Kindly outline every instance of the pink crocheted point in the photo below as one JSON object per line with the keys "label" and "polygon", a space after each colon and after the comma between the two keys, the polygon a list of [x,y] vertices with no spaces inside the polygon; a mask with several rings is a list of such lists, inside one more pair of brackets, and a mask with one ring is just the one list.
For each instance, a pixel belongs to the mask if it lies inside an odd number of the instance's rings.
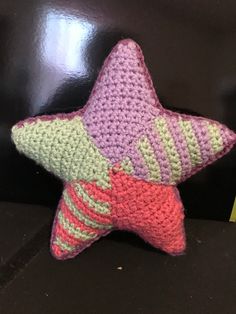
{"label": "pink crocheted point", "polygon": [[131,231],[137,234],[153,246],[173,255],[178,255],[184,252],[186,245],[183,221],[184,217],[183,206],[176,188],[172,186],[159,185],[137,179],[122,172],[119,172],[112,176],[112,184],[116,202],[112,203],[112,218],[114,226],[119,229]]}

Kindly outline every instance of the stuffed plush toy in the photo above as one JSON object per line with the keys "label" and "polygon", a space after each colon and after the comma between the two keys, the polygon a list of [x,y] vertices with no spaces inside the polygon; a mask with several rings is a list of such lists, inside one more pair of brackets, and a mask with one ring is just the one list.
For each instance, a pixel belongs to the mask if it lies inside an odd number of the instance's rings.
{"label": "stuffed plush toy", "polygon": [[54,256],[59,259],[71,258],[83,250],[101,237],[116,229],[133,231],[155,247],[173,255],[181,254],[185,250],[184,215],[183,207],[176,185],[183,181],[228,152],[236,142],[236,134],[217,122],[203,118],[180,114],[164,109],[161,105],[156,94],[140,48],[134,41],[129,39],[121,41],[115,46],[105,62],[86,105],[83,109],[72,113],[30,118],[14,126],[12,130],[12,138],[18,150],[42,165],[49,171],[63,180],[64,188],[54,222],[51,240],[51,249]]}

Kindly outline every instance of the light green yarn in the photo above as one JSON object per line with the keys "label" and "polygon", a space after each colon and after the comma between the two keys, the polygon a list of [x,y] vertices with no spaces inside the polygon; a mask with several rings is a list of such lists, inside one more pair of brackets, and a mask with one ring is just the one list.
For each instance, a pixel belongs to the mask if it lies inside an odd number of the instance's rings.
{"label": "light green yarn", "polygon": [[207,123],[208,130],[210,137],[210,141],[212,148],[212,149],[214,153],[215,154],[223,150],[223,141],[221,136],[219,127],[215,124],[210,124],[207,120],[206,124]]}
{"label": "light green yarn", "polygon": [[109,162],[100,152],[92,141],[84,127],[80,117],[78,116],[70,120],[56,119],[48,121],[43,121],[39,120],[32,123],[25,123],[23,128],[14,127],[12,131],[12,137],[19,151],[20,151],[44,166],[47,170],[52,172],[65,181],[84,180],[89,182],[94,181],[100,186],[104,188],[110,188],[109,170],[111,166]]}
{"label": "light green yarn", "polygon": [[53,244],[59,246],[62,250],[70,252],[75,250],[75,247],[70,245],[67,243],[66,243],[63,241],[58,237],[57,236],[53,242]]}
{"label": "light green yarn", "polygon": [[180,126],[186,140],[189,153],[192,166],[193,167],[194,167],[201,164],[202,162],[201,153],[197,138],[196,137],[193,130],[192,126],[191,121],[184,120],[180,120],[179,123]]}
{"label": "light green yarn", "polygon": [[168,158],[171,170],[171,176],[170,183],[175,183],[179,181],[181,177],[182,169],[180,157],[178,153],[173,139],[168,127],[166,120],[163,118],[159,118],[155,119],[155,125],[158,132],[161,140],[162,142]]}
{"label": "light green yarn", "polygon": [[121,163],[121,169],[125,171],[128,174],[133,174],[134,172],[134,170],[132,162],[129,157],[126,157]]}
{"label": "light green yarn", "polygon": [[79,196],[96,212],[100,214],[109,214],[110,212],[110,206],[108,203],[99,201],[93,199],[93,197],[89,195],[83,187],[79,183],[74,185],[75,189]]}
{"label": "light green yarn", "polygon": [[143,158],[146,166],[147,166],[148,170],[148,174],[149,180],[153,181],[157,181],[160,182],[161,180],[160,169],[159,164],[155,156],[155,154],[153,149],[147,137],[144,137],[140,139],[138,143],[138,149],[142,155]]}
{"label": "light green yarn", "polygon": [[98,229],[109,229],[112,227],[111,225],[98,223],[96,221],[89,219],[89,217],[82,213],[75,205],[69,196],[66,190],[64,190],[63,195],[66,204],[69,208],[75,217],[76,217],[82,222],[86,225],[93,228]]}
{"label": "light green yarn", "polygon": [[62,211],[61,210],[58,214],[58,220],[61,226],[71,235],[77,239],[80,239],[84,241],[92,239],[96,237],[98,235],[95,233],[89,233],[85,231],[82,231],[79,227],[75,227],[74,224],[65,217]]}

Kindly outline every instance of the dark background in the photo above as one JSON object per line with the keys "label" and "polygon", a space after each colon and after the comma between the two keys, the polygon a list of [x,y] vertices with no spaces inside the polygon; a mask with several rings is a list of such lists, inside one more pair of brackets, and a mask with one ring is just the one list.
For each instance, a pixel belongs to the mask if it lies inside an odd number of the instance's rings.
{"label": "dark background", "polygon": [[[183,0],[131,0],[121,1],[111,0],[27,1],[6,1],[0,0],[0,188],[0,200],[48,205],[55,208],[61,193],[62,183],[33,162],[18,154],[10,140],[10,130],[13,124],[26,117],[45,113],[70,112],[85,104],[103,61],[113,46],[119,39],[129,37],[137,41],[142,47],[147,65],[150,70],[157,93],[163,105],[185,112],[190,112],[217,120],[236,130],[236,1],[198,0],[187,1]],[[231,212],[235,195],[236,177],[236,154],[235,149],[225,157],[179,186],[188,217],[228,220]]]}

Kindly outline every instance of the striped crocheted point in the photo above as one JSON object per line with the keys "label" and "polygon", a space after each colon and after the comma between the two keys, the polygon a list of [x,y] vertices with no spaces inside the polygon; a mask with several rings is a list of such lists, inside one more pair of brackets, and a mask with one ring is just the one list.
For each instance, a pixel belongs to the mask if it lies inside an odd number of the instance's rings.
{"label": "striped crocheted point", "polygon": [[[175,147],[176,156],[176,160],[173,160],[172,167],[172,182],[176,184],[177,183],[185,180],[192,175],[216,160],[222,156],[232,148],[236,141],[236,134],[223,125],[214,121],[200,117],[188,117],[180,115],[171,115],[166,115],[162,119],[166,121],[167,131],[173,142],[173,147]],[[156,121],[157,125],[159,120],[157,117]],[[177,172],[177,176],[174,175],[175,171]]]}
{"label": "striped crocheted point", "polygon": [[86,128],[103,155],[107,157],[112,164],[121,163],[122,168],[129,173],[139,178],[154,182],[168,184],[175,184],[184,180],[218,158],[230,149],[235,141],[235,135],[226,128],[215,122],[205,119],[182,115],[165,110],[161,105],[157,97],[140,48],[137,44],[130,40],[125,40],[118,43],[107,57],[88,102],[82,118]]}
{"label": "striped crocheted point", "polygon": [[112,227],[110,206],[106,197],[104,198],[104,192],[97,187],[90,186],[89,191],[88,191],[83,183],[74,183],[67,185],[63,193],[55,220],[52,234],[51,245],[51,249],[54,256],[59,259],[63,259],[71,257],[77,254],[102,236],[111,231]]}
{"label": "striped crocheted point", "polygon": [[[170,184],[176,184],[182,181],[214,161],[231,149],[236,140],[235,134],[226,127],[214,121],[197,117],[188,117],[171,113],[166,111],[159,114],[154,121],[153,127],[147,128],[145,136],[141,136],[137,143],[136,149],[139,153],[141,157],[143,165],[146,169],[145,179],[159,183]],[[133,168],[138,167],[134,163]],[[136,172],[137,176],[142,176]]]}

